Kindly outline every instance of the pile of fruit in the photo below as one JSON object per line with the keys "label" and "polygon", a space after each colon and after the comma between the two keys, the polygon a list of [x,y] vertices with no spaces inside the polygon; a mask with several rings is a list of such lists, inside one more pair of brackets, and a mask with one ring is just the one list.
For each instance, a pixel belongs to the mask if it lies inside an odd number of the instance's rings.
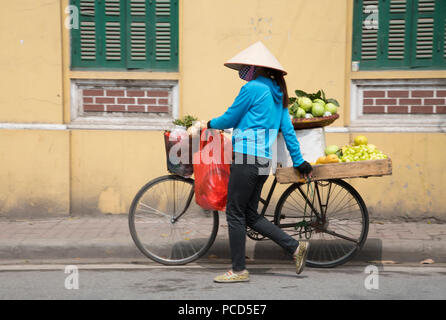
{"label": "pile of fruit", "polygon": [[323,90],[319,90],[318,92],[313,94],[309,94],[301,90],[295,90],[296,97],[291,97],[289,111],[290,115],[294,118],[302,118],[309,119],[317,117],[324,117],[331,116],[337,114],[339,105],[338,101],[334,99],[327,99]]}
{"label": "pile of fruit", "polygon": [[374,160],[387,159],[388,157],[379,150],[372,144],[368,144],[368,140],[364,135],[355,137],[353,145],[347,145],[340,148],[335,145],[331,145],[326,148],[325,151],[326,156],[319,157],[316,162],[311,164],[322,164],[344,162],[348,162],[370,160]]}

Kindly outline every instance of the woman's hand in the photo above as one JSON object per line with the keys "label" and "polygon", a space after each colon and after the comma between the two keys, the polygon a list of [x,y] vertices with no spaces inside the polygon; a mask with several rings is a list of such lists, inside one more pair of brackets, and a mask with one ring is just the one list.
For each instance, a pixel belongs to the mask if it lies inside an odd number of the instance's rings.
{"label": "woman's hand", "polygon": [[199,136],[202,130],[205,129],[207,124],[206,121],[202,120],[200,121],[195,121],[192,126],[187,129],[188,134],[192,136],[193,137]]}
{"label": "woman's hand", "polygon": [[311,179],[312,175],[313,168],[312,168],[311,164],[310,164],[306,161],[304,161],[300,166],[296,167],[297,169],[303,176],[307,181]]}

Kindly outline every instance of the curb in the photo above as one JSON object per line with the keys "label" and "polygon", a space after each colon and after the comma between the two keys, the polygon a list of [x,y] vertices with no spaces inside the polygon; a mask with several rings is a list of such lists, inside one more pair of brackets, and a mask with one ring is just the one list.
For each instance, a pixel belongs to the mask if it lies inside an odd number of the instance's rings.
{"label": "curb", "polygon": [[[110,259],[148,260],[136,247],[132,241],[121,241],[101,240],[89,241],[42,241],[2,242],[0,246],[0,260],[43,260]],[[418,263],[422,260],[429,258],[433,259],[436,263],[446,263],[446,245],[443,241],[421,240],[401,240],[383,241],[379,239],[368,239],[361,251],[353,258],[351,262],[366,262],[393,261],[397,263]],[[249,239],[246,244],[246,250],[247,262],[273,261],[278,262],[289,262],[291,258],[287,253],[270,240],[256,242]],[[215,243],[202,259],[218,262],[231,260],[228,239],[216,239]]]}

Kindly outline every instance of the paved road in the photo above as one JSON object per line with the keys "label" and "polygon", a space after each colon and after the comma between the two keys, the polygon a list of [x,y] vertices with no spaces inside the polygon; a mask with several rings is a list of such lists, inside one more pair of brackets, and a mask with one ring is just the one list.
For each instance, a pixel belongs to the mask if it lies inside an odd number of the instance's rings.
{"label": "paved road", "polygon": [[[172,268],[168,267],[127,265],[99,265],[79,266],[77,283],[74,279],[75,273],[64,273],[65,266],[42,265],[38,266],[0,266],[0,299],[169,299],[190,300],[207,299],[214,300],[239,299],[243,300],[274,299],[286,300],[295,299],[446,299],[446,266],[379,266],[377,282],[374,273],[365,274],[364,266],[354,266],[325,270],[307,268],[299,277],[291,267],[282,265],[257,265],[250,267],[251,279],[250,283],[230,284],[215,284],[212,280],[215,275],[225,271],[221,265],[192,265],[182,268],[178,267]],[[65,284],[75,287],[78,283],[79,289],[66,289]]]}

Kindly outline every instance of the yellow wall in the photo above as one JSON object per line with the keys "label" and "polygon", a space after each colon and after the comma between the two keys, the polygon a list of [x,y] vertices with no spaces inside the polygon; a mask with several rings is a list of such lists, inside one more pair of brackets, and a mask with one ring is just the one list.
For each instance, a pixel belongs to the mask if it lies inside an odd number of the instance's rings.
{"label": "yellow wall", "polygon": [[[329,0],[317,1],[312,5],[306,0],[281,0],[276,2],[251,0],[247,1],[194,0],[181,2],[180,19],[180,73],[179,78],[181,91],[180,114],[193,114],[202,119],[209,119],[223,113],[232,102],[243,83],[236,72],[224,67],[223,63],[244,48],[258,40],[262,40],[277,56],[289,73],[289,87],[312,91],[324,88],[328,94],[342,101],[344,86],[338,86],[344,82],[345,23],[346,7]],[[84,214],[95,213],[122,213],[128,211],[132,198],[139,188],[147,181],[166,172],[163,141],[160,132],[108,131],[72,131],[72,209],[74,213]],[[70,71],[68,65],[68,35],[65,31],[66,108],[69,101],[69,78],[117,78],[128,77],[134,79],[160,78],[166,75],[146,73],[107,73]],[[314,29],[315,42],[305,29],[311,22],[311,15],[317,14],[322,20],[324,13],[336,12],[341,18]],[[315,58],[308,64],[308,55],[300,47],[312,47],[312,54]],[[325,69],[323,76],[316,75],[313,71]],[[211,15],[207,12],[219,12]],[[169,79],[175,79],[174,73]],[[69,107],[65,113],[68,117]]]}
{"label": "yellow wall", "polygon": [[0,122],[62,123],[62,61],[60,1],[56,0],[37,1],[33,0],[21,0],[19,1],[2,1],[0,13],[0,41],[1,45],[0,56]]}
{"label": "yellow wall", "polygon": [[378,177],[373,177],[366,179],[352,179],[348,180],[360,193],[369,209],[369,213],[372,218],[394,218],[398,217],[409,219],[431,218],[446,219],[445,203],[446,204],[444,185],[446,178],[446,166],[444,161],[446,153],[443,147],[446,146],[446,135],[442,133],[367,133],[344,134],[331,133],[326,136],[328,144],[336,144],[340,145],[351,144],[355,136],[361,134],[366,135],[370,143],[374,144],[392,159],[393,171],[392,176]]}
{"label": "yellow wall", "polygon": [[[290,93],[299,88],[309,92],[324,89],[328,96],[338,99],[341,104],[341,116],[334,126],[349,125],[349,86],[351,79],[374,78],[431,78],[446,77],[444,71],[404,72],[350,72],[352,0],[180,0],[180,69],[178,73],[124,72],[82,72],[69,70],[69,30],[62,27],[67,0],[22,0],[5,2],[0,13],[0,38],[2,45],[0,52],[0,123],[27,123],[70,124],[70,79],[163,79],[178,80],[180,84],[180,115],[193,114],[205,120],[222,114],[232,102],[243,84],[236,72],[223,66],[224,62],[249,45],[261,39],[289,72],[287,79]],[[12,215],[126,213],[137,190],[150,179],[166,173],[163,141],[160,131],[102,130],[4,130],[0,131],[0,145],[4,151],[0,156],[0,214]],[[351,181],[363,196],[373,217],[403,217],[420,218],[435,217],[446,220],[446,198],[442,189],[445,178],[444,152],[440,147],[446,143],[444,134],[412,133],[368,133],[369,140],[391,156],[394,166],[394,174],[390,177]],[[328,133],[327,143],[343,145],[351,141],[354,135],[343,133]]]}
{"label": "yellow wall", "polygon": [[144,184],[155,177],[166,174],[166,167],[163,134],[158,131],[96,131],[81,130],[72,132],[72,155],[71,159],[72,175],[72,212],[79,214],[110,213],[114,214],[127,212],[133,197]]}
{"label": "yellow wall", "polygon": [[[37,1],[33,0],[22,0],[20,1],[3,1],[0,13],[0,123],[32,123],[61,124],[63,119],[62,96],[62,61],[60,0]],[[0,215],[27,216],[38,216],[68,214],[70,203],[69,131],[28,130],[2,130],[0,132],[0,182]]]}
{"label": "yellow wall", "polygon": [[[205,119],[219,115],[231,104],[243,83],[236,72],[223,66],[223,63],[254,42],[261,40],[273,52],[289,74],[286,78],[290,93],[297,89],[313,92],[323,88],[329,97],[337,97],[340,103],[344,105],[344,98],[347,2],[336,0],[277,0],[273,1],[265,0],[196,0],[184,1],[183,10],[182,67],[183,107],[185,113],[194,113]],[[343,125],[343,109],[341,109],[341,117],[336,125]]]}
{"label": "yellow wall", "polygon": [[67,214],[69,210],[69,182],[70,178],[69,155],[69,133],[65,131],[21,130],[0,130],[0,173],[0,213],[16,216],[32,217],[41,216]]}

